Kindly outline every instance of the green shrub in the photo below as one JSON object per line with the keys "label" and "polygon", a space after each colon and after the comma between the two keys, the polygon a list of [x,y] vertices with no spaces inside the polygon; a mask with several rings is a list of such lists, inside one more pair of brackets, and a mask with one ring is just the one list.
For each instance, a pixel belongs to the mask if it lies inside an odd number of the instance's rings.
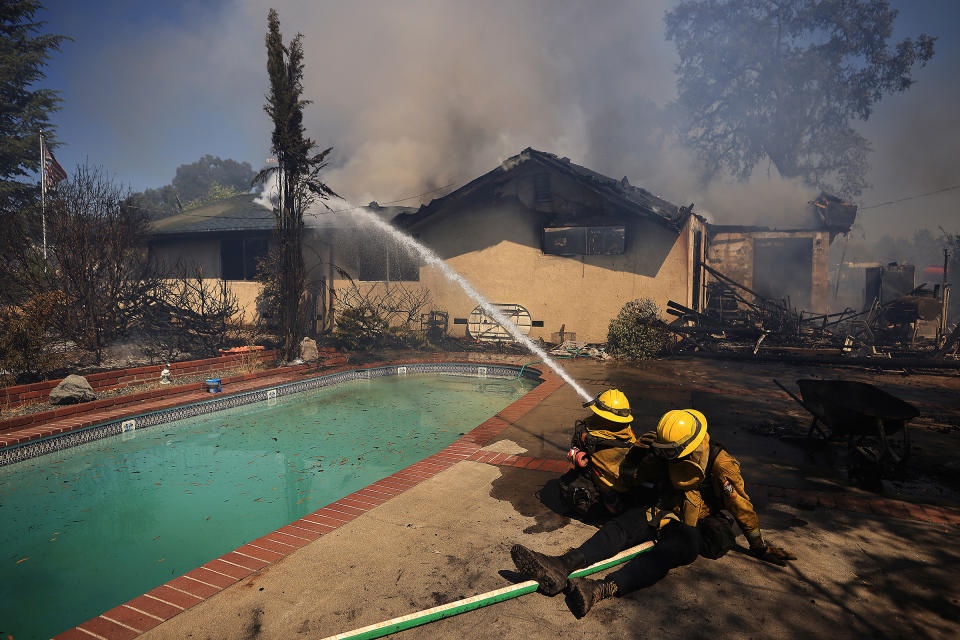
{"label": "green shrub", "polygon": [[664,352],[668,344],[668,334],[660,325],[660,312],[655,303],[648,298],[632,300],[625,304],[617,315],[609,324],[606,352],[615,358],[633,360],[638,360],[656,357]]}
{"label": "green shrub", "polygon": [[337,324],[334,336],[336,345],[341,351],[356,352],[368,351],[386,346],[389,329],[388,324],[379,313],[368,305],[361,305],[356,307],[343,309],[337,316]]}

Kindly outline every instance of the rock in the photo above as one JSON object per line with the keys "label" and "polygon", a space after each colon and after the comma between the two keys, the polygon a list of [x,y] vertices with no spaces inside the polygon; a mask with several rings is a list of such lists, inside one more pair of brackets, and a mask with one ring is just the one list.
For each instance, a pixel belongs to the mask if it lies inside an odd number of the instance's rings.
{"label": "rock", "polygon": [[308,337],[306,337],[301,341],[300,350],[301,348],[300,359],[306,362],[318,360],[319,355],[316,341]]}
{"label": "rock", "polygon": [[49,401],[55,405],[62,405],[73,404],[95,400],[96,396],[91,386],[83,376],[77,375],[69,375],[60,382],[49,394]]}

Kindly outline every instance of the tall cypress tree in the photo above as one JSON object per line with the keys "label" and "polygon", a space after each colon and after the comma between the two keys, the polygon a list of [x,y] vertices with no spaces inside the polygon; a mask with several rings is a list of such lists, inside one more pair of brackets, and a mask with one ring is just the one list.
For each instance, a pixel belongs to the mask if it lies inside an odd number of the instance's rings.
{"label": "tall cypress tree", "polygon": [[276,313],[280,324],[284,358],[290,360],[296,357],[299,340],[305,328],[305,319],[302,310],[306,283],[302,247],[304,213],[316,200],[324,200],[337,194],[319,179],[320,172],[326,165],[326,159],[332,148],[314,154],[317,144],[305,135],[302,109],[312,101],[302,99],[303,57],[302,34],[298,34],[284,47],[277,11],[270,9],[268,16],[268,30],[266,36],[267,61],[270,89],[264,109],[273,122],[272,151],[277,161],[277,167],[265,169],[255,178],[255,182],[263,182],[272,174],[276,174],[278,199],[274,207],[277,254],[272,275],[276,281],[278,296]]}

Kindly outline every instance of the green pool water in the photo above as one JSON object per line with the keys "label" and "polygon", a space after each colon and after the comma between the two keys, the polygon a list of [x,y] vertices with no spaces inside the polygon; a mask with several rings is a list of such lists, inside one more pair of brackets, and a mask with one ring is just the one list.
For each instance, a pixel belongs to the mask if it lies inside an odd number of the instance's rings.
{"label": "green pool water", "polygon": [[204,563],[437,452],[527,392],[534,382],[425,374],[361,380],[134,431],[0,468],[0,639],[47,638],[106,611]]}

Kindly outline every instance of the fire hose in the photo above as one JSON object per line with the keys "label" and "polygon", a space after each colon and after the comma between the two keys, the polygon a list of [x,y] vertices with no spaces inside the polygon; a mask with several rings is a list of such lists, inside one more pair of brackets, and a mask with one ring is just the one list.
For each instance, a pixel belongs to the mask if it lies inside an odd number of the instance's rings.
{"label": "fire hose", "polygon": [[[535,581],[530,580],[409,614],[325,638],[324,640],[364,640],[377,638],[477,609],[534,592],[540,584]],[[612,557],[571,573],[569,577],[573,578],[586,576],[626,562],[636,556],[649,550],[654,545],[651,541],[627,549]]]}

